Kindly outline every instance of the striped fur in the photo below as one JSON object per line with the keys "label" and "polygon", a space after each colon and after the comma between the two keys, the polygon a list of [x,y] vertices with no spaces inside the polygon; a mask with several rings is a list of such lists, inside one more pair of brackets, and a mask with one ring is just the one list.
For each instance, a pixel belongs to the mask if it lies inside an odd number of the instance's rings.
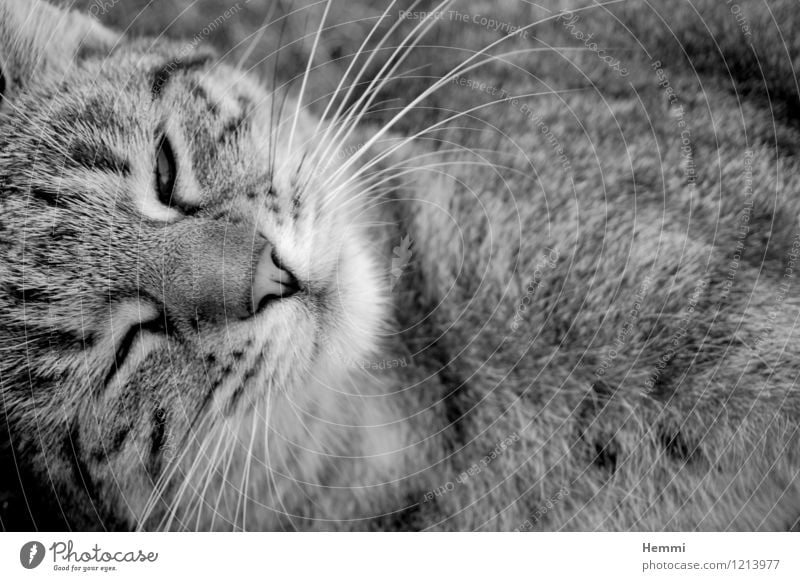
{"label": "striped fur", "polygon": [[[135,529],[362,530],[787,530],[800,518],[796,322],[800,308],[793,282],[797,250],[796,160],[785,155],[779,180],[771,151],[776,131],[787,144],[800,142],[790,122],[774,130],[769,110],[688,73],[675,61],[660,64],[626,52],[626,77],[583,54],[576,57],[600,91],[588,91],[580,66],[571,77],[557,53],[519,53],[448,82],[431,96],[445,111],[462,112],[497,97],[486,86],[516,96],[415,140],[404,139],[442,119],[441,110],[376,111],[341,141],[330,118],[307,112],[301,93],[273,91],[203,49],[163,40],[120,38],[78,14],[11,1],[0,28],[4,75],[11,80],[0,124],[0,386],[9,436],[4,455],[18,465],[25,490],[41,490],[41,500],[27,502],[37,523],[57,505],[55,527]],[[185,297],[201,296],[197,281],[219,272],[218,292],[236,294],[251,265],[255,232],[267,237],[308,290],[248,321],[200,318]],[[427,64],[430,74],[350,97],[406,98],[405,105],[465,56],[420,48],[405,65]],[[152,176],[157,135],[168,133],[178,159],[176,203],[166,207],[154,194]],[[536,21],[536,8],[523,15],[516,4],[472,2],[468,10],[507,22]],[[437,41],[483,48],[501,36],[485,27],[449,29]],[[405,236],[412,241],[410,262],[397,271],[391,252]],[[550,19],[554,47],[575,32]],[[664,77],[680,97],[681,113],[665,99]],[[353,54],[363,39],[337,40],[340,54]],[[692,133],[687,147],[678,124],[683,118]],[[68,22],[75,36],[56,34]],[[365,74],[379,75],[383,60]]]}

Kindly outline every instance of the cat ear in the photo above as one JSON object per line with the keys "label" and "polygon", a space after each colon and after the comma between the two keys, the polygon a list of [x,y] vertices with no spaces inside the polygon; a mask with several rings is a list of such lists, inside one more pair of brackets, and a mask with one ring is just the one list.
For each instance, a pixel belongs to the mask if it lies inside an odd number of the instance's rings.
{"label": "cat ear", "polygon": [[0,100],[0,105],[12,99],[17,92],[47,75],[62,75],[71,64],[90,55],[109,51],[120,37],[90,17],[71,10],[61,9],[41,0],[0,0]]}

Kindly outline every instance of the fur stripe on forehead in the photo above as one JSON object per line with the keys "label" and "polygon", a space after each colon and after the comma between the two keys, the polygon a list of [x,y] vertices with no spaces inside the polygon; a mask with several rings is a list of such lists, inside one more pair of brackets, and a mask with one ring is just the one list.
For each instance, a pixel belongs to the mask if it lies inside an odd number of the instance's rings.
{"label": "fur stripe on forehead", "polygon": [[185,72],[204,68],[212,62],[212,55],[205,52],[204,54],[192,56],[189,60],[184,60],[179,57],[175,57],[154,71],[151,91],[154,99],[160,96],[164,88],[174,74],[181,72]]}

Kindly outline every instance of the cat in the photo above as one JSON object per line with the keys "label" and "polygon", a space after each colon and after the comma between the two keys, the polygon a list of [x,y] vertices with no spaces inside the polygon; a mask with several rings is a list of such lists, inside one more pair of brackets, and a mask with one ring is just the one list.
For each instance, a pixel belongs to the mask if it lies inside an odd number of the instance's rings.
{"label": "cat", "polygon": [[[793,335],[800,304],[791,286],[800,246],[793,189],[797,162],[784,158],[783,183],[772,172],[769,109],[738,103],[738,96],[666,62],[628,53],[607,67],[602,37],[587,45],[579,10],[538,15],[480,3],[437,7],[461,27],[439,27],[474,49],[469,56],[436,48],[439,62],[419,42],[437,21],[412,7],[398,15],[389,6],[377,20],[408,36],[392,56],[358,51],[365,37],[342,41],[349,56],[332,99],[309,109],[315,51],[325,53],[322,18],[299,88],[265,87],[255,75],[222,62],[210,48],[157,38],[128,38],[81,13],[39,2],[2,0],[0,11],[3,96],[0,135],[0,388],[3,403],[3,528],[110,530],[790,530],[800,516],[798,433],[800,414]],[[563,75],[564,60],[522,48],[497,57],[502,37],[523,43],[538,23],[565,37],[584,35],[576,76]],[[440,74],[400,76],[417,59],[443,68]],[[397,95],[410,96],[401,108],[375,105]],[[797,139],[787,123],[781,139]]]}

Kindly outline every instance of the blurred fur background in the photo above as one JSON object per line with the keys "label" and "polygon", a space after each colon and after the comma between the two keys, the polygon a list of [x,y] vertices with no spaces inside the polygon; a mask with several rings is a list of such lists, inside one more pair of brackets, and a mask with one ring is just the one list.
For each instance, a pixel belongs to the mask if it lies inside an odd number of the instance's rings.
{"label": "blurred fur background", "polygon": [[[796,72],[800,63],[800,38],[797,34],[800,13],[794,0],[659,0],[625,0],[600,3],[581,15],[597,39],[611,39],[619,54],[647,52],[666,64],[711,77],[729,89],[750,98],[767,99],[774,111],[788,119],[800,114],[799,92]],[[131,35],[160,35],[191,40],[199,35],[228,59],[262,71],[266,79],[276,74],[283,83],[302,75],[325,2],[305,0],[157,0],[76,0],[72,5],[96,15],[100,20]],[[346,56],[353,53],[389,2],[334,1],[316,62],[328,64],[312,79],[321,91],[332,88],[347,63]],[[524,0],[455,0],[446,9],[481,14],[521,26],[555,15],[560,11],[592,6],[589,2],[566,0],[531,2]],[[477,26],[445,26],[431,30],[425,44],[480,47],[486,31]],[[550,20],[531,29],[537,39],[554,47],[580,45],[558,22]],[[410,59],[408,68],[422,66],[421,74],[434,75],[453,60],[424,60],[422,51]],[[203,36],[203,31],[231,7],[238,12]],[[577,64],[587,71],[593,55],[577,55]],[[411,0],[400,0],[390,14],[412,7]],[[414,10],[431,10],[437,3],[423,0]],[[553,75],[570,75],[568,70],[547,71]],[[400,29],[407,31],[416,21],[409,21]],[[495,32],[494,39],[500,39],[502,32]]]}

